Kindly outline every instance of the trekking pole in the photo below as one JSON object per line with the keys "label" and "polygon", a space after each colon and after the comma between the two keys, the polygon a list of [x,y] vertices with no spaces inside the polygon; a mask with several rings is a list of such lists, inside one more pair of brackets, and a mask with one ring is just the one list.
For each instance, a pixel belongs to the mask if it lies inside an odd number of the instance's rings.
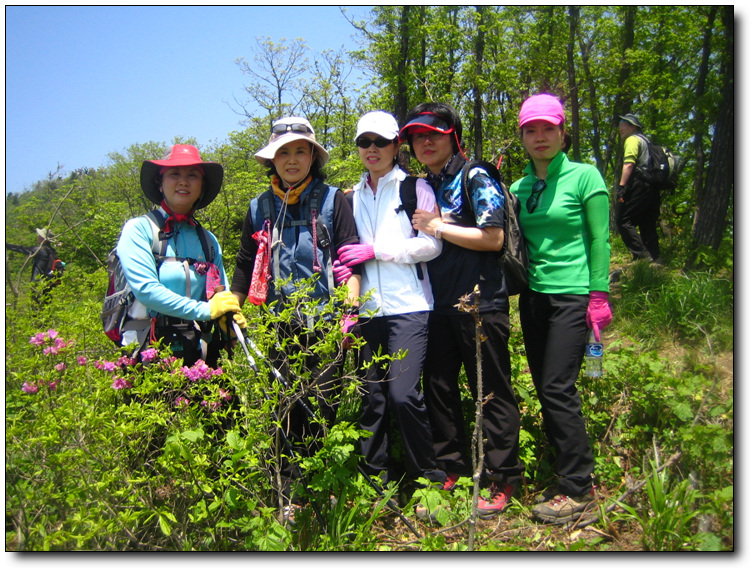
{"label": "trekking pole", "polygon": [[[238,324],[234,321],[233,317],[230,313],[228,318],[232,322],[234,330],[239,342],[242,347],[250,366],[257,375],[258,368],[254,358],[251,355],[245,342],[246,338]],[[294,460],[296,456],[292,446],[283,428],[280,425],[279,428],[284,446],[288,453],[290,460]],[[294,470],[298,477],[302,482],[306,492],[311,495],[315,495],[309,488],[306,478],[298,464],[294,461]],[[310,501],[310,503],[323,531],[327,533],[327,526],[324,518],[320,510],[314,501]],[[280,420],[275,410],[271,409],[272,415],[275,421],[280,424]],[[263,391],[265,399],[270,402],[270,398],[264,389]]]}
{"label": "trekking pole", "polygon": [[[253,352],[264,360],[273,374],[288,391],[290,387],[288,383],[281,373],[265,358],[263,358],[254,342],[248,337],[243,335],[243,339],[248,343]],[[386,499],[386,506],[399,517],[418,539],[423,538],[404,515],[402,511],[391,502],[391,499]],[[365,478],[381,499],[385,500],[386,497],[383,491],[371,477],[363,468],[361,464],[357,464],[357,471]],[[309,418],[317,419],[314,413],[305,401],[303,395],[296,400],[302,407]],[[243,347],[250,358],[247,346]]]}

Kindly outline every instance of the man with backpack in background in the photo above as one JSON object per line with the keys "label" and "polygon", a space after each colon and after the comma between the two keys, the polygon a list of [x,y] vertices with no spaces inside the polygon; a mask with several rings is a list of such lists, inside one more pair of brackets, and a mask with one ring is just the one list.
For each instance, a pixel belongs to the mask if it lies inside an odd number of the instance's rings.
{"label": "man with backpack in background", "polygon": [[[449,475],[444,489],[452,489],[460,476],[472,476],[472,457],[464,423],[459,376],[463,365],[473,396],[484,400],[482,425],[485,452],[480,484],[483,490],[477,507],[483,519],[498,514],[506,507],[522,480],[523,466],[519,456],[520,413],[511,383],[511,370],[508,342],[510,332],[508,286],[499,261],[505,238],[505,196],[499,179],[494,179],[491,166],[470,165],[461,147],[462,125],[455,108],[443,103],[422,103],[408,113],[400,133],[400,141],[408,141],[412,153],[427,170],[427,179],[435,192],[438,211],[416,210],[413,219],[413,228],[443,241],[443,252],[428,264],[434,299],[434,310],[429,315],[428,344],[423,381],[438,467]],[[481,332],[488,339],[481,343],[483,389],[477,393],[476,323],[473,314],[460,311],[457,306],[465,296],[473,293],[477,286],[479,291],[478,314],[481,319]]]}
{"label": "man with backpack in background", "polygon": [[65,265],[59,258],[57,252],[53,246],[54,236],[48,228],[36,228],[38,242],[36,246],[28,247],[6,243],[6,249],[29,256],[33,258],[31,279],[33,290],[34,301],[40,301],[51,289],[60,284]]}
{"label": "man with backpack in background", "polygon": [[620,137],[624,142],[624,154],[622,171],[617,189],[616,223],[623,241],[633,256],[633,260],[648,259],[657,264],[661,264],[659,242],[657,227],[660,212],[661,200],[659,188],[647,180],[644,174],[649,166],[649,139],[643,134],[641,123],[634,114],[620,115],[618,130]]}

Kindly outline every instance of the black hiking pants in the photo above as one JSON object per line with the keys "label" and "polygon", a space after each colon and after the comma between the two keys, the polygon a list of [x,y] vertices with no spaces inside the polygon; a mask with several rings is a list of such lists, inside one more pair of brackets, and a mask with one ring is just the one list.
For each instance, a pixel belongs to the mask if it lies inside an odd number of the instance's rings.
{"label": "black hiking pants", "polygon": [[593,482],[593,456],[583,418],[580,394],[576,386],[584,354],[588,331],[586,320],[589,296],[566,294],[555,295],[536,292],[529,289],[521,293],[519,303],[520,318],[529,367],[542,410],[543,424],[549,442],[556,454],[554,470],[558,477],[560,492],[565,495],[576,496],[589,492]]}
{"label": "black hiking pants", "polygon": [[[467,476],[472,475],[472,461],[464,417],[465,404],[461,394],[465,388],[459,383],[461,367],[465,371],[473,401],[478,396],[477,381],[476,333],[475,320],[471,314],[459,313],[449,315],[432,312],[430,316],[428,351],[424,375],[424,387],[438,465],[447,472]],[[484,463],[485,468],[484,477],[490,480],[507,483],[517,488],[520,483],[524,468],[519,455],[520,413],[511,382],[511,367],[508,349],[509,329],[509,317],[507,313],[494,311],[482,313],[482,333],[488,338],[481,343],[483,389],[481,395],[483,399],[489,397],[483,407]]]}
{"label": "black hiking pants", "polygon": [[[422,476],[431,481],[442,483],[446,478],[445,473],[437,470],[430,425],[420,381],[427,345],[428,312],[416,312],[404,314],[377,317],[362,321],[360,327],[361,333],[367,344],[359,351],[359,367],[379,353],[393,356],[401,350],[406,351],[406,357],[383,364],[372,364],[363,374],[362,378],[364,391],[360,424],[362,429],[373,433],[371,437],[361,439],[361,447],[366,463],[365,468],[370,475],[379,475],[383,481],[399,479],[400,473],[396,464],[391,463],[394,437],[399,434],[403,442],[405,473],[410,481]],[[391,419],[395,422],[398,433],[389,432]]]}
{"label": "black hiking pants", "polygon": [[660,259],[659,237],[657,231],[661,202],[658,192],[644,186],[641,182],[637,181],[631,190],[627,191],[624,197],[625,203],[618,203],[616,215],[617,228],[625,245],[632,254],[633,260],[646,259],[656,261]]}

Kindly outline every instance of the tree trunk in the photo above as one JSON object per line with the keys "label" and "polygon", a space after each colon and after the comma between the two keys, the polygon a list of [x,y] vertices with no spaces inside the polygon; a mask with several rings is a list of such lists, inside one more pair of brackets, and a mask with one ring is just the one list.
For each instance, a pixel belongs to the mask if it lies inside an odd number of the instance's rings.
{"label": "tree trunk", "polygon": [[[722,95],[719,114],[712,143],[705,190],[697,204],[697,209],[693,227],[693,236],[696,247],[705,246],[717,250],[722,240],[727,223],[726,215],[733,193],[734,167],[734,43],[733,10],[732,6],[723,6],[722,17],[726,35]],[[688,268],[696,267],[697,251],[688,259]]]}
{"label": "tree trunk", "polygon": [[397,65],[397,81],[396,98],[394,108],[397,120],[402,123],[408,111],[408,95],[406,85],[406,79],[405,75],[408,71],[408,63],[409,41],[410,36],[409,27],[409,13],[412,8],[408,4],[401,7],[401,14],[399,26],[400,42],[400,56]]}
{"label": "tree trunk", "polygon": [[[694,145],[695,165],[694,188],[697,202],[702,201],[704,191],[705,153],[703,143],[703,134],[706,130],[705,125],[705,112],[702,104],[696,104],[695,109],[695,134]],[[718,8],[716,5],[710,7],[704,31],[702,56],[696,88],[696,101],[701,101],[704,96],[709,66],[714,23]]]}
{"label": "tree trunk", "polygon": [[[569,37],[567,47],[567,53],[568,87],[571,106],[571,120],[568,122],[573,126],[571,134],[573,161],[581,162],[580,145],[579,141],[580,109],[578,86],[576,77],[574,53],[575,42],[580,19],[580,8],[577,6],[570,6],[568,11],[569,15]],[[568,147],[567,151],[572,150]]]}
{"label": "tree trunk", "polygon": [[485,27],[486,23],[485,14],[487,6],[475,6],[479,16],[477,35],[475,41],[475,67],[473,116],[474,140],[474,159],[482,159],[483,153],[483,125],[482,112],[483,106],[482,102],[484,93],[479,81],[483,73],[483,65],[485,42]]}
{"label": "tree trunk", "polygon": [[[634,46],[634,33],[637,5],[625,7],[625,16],[623,24],[623,36],[622,51],[623,63],[620,69],[619,84],[623,91],[617,94],[615,98],[615,106],[611,124],[617,125],[619,121],[618,117],[629,112],[634,98],[634,93],[624,92],[624,86],[627,82],[631,73],[630,65],[625,59],[625,53]],[[623,164],[623,145],[617,142],[619,134],[615,126],[613,126],[612,144],[608,147],[605,158],[605,163],[610,163],[610,158],[613,151],[617,150],[617,157],[614,175],[615,187],[619,181]],[[616,206],[610,208],[610,226],[616,228]],[[613,198],[617,192],[612,191]]]}

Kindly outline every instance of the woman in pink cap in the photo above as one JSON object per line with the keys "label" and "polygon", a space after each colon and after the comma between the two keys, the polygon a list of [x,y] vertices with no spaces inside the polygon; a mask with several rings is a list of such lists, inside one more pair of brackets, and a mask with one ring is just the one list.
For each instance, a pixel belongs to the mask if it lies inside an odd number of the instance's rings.
{"label": "woman in pink cap", "polygon": [[562,524],[579,518],[583,512],[594,506],[593,456],[581,410],[581,399],[576,387],[588,336],[592,328],[598,342],[601,330],[610,323],[612,318],[608,300],[610,246],[609,241],[609,202],[607,186],[598,170],[593,166],[569,161],[563,150],[565,135],[563,106],[557,98],[547,94],[531,96],[523,103],[518,120],[523,144],[531,159],[525,170],[526,176],[512,184],[511,189],[521,201],[520,224],[526,240],[529,256],[529,289],[521,293],[519,301],[520,318],[529,366],[541,405],[545,429],[556,454],[555,472],[558,478],[557,483],[545,491],[533,512],[536,519],[556,524]]}
{"label": "woman in pink cap", "polygon": [[[122,345],[132,347],[134,355],[147,343],[161,339],[187,367],[201,359],[211,366],[216,365],[222,343],[219,327],[213,324],[229,312],[243,328],[246,324],[237,299],[227,290],[228,282],[223,265],[221,249],[215,236],[200,226],[194,215],[195,210],[208,206],[219,193],[223,179],[223,168],[219,163],[203,162],[195,146],[177,144],[160,160],[143,161],[140,175],[141,187],[146,197],[158,207],[146,215],[131,219],[124,225],[116,250],[126,279],[133,291],[136,299],[129,311],[131,319],[123,330]],[[222,285],[225,291],[215,290]]]}

